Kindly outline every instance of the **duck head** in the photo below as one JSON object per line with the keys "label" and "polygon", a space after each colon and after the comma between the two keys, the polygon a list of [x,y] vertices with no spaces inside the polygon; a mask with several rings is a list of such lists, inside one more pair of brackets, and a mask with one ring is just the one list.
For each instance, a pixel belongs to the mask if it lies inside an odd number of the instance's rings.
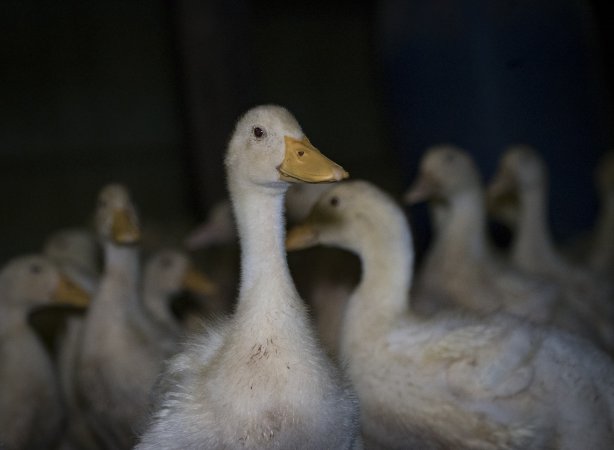
{"label": "duck head", "polygon": [[204,274],[195,268],[186,254],[181,251],[170,249],[160,251],[153,256],[148,262],[145,269],[144,282],[147,288],[155,290],[169,296],[176,294],[183,290],[186,290],[195,294],[205,296],[217,294],[218,288],[217,284]]}
{"label": "duck head", "polygon": [[2,301],[13,302],[10,306],[30,311],[37,307],[53,305],[67,305],[82,308],[87,306],[89,302],[89,295],[63,275],[56,266],[48,258],[37,255],[30,255],[15,259],[8,263],[0,273],[0,289],[2,293]]}
{"label": "duck head", "polygon": [[429,148],[422,158],[417,178],[404,197],[407,203],[412,204],[427,200],[448,201],[457,195],[472,190],[481,189],[479,173],[475,164],[468,154],[459,148],[449,145],[442,145]]}
{"label": "duck head", "polygon": [[387,236],[398,234],[390,232],[392,227],[399,226],[406,226],[404,216],[394,201],[386,194],[368,182],[361,180],[355,180],[342,183],[332,187],[321,196],[304,222],[291,228],[286,236],[286,249],[291,250],[297,250],[314,246],[319,244],[338,247],[361,254],[363,242],[370,237],[381,235],[385,240]]}
{"label": "duck head", "polygon": [[282,184],[300,182],[317,183],[338,181],[349,176],[343,168],[326,157],[315,148],[304,134],[295,118],[284,108],[272,105],[263,105],[249,110],[238,122],[229,144],[225,162],[229,172],[241,171],[241,178],[257,185],[274,186]]}
{"label": "duck head", "polygon": [[139,242],[141,233],[137,213],[126,188],[120,184],[111,184],[104,187],[99,194],[95,219],[98,235],[105,240],[109,240],[117,244],[124,245],[134,244]]}

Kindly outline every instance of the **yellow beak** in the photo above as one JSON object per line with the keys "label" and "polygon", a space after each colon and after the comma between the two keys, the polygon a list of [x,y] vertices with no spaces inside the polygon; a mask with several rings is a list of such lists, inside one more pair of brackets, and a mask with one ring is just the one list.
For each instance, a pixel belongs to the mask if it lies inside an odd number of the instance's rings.
{"label": "yellow beak", "polygon": [[66,304],[83,308],[88,307],[90,298],[88,293],[70,280],[65,276],[61,274],[59,283],[53,295],[54,300],[62,304]]}
{"label": "yellow beak", "polygon": [[307,224],[303,224],[292,227],[287,234],[286,239],[286,249],[289,251],[299,250],[312,247],[318,244],[318,231],[311,225]]}
{"label": "yellow beak", "polygon": [[183,279],[183,286],[187,289],[195,293],[203,295],[215,295],[218,291],[218,285],[201,272],[192,267],[189,267]]}
{"label": "yellow beak", "polygon": [[120,244],[133,244],[139,241],[140,237],[140,229],[138,224],[128,210],[118,210],[113,214],[112,235],[114,241]]}
{"label": "yellow beak", "polygon": [[301,141],[285,135],[285,157],[278,169],[281,174],[281,179],[290,182],[300,182],[319,183],[339,181],[349,177],[349,174],[340,166],[329,159],[313,146],[305,136]]}

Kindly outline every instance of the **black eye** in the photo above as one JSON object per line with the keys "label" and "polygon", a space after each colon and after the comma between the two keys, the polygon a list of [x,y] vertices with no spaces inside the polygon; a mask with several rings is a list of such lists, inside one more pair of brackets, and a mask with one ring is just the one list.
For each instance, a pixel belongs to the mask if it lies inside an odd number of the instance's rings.
{"label": "black eye", "polygon": [[32,264],[30,267],[30,272],[33,274],[37,274],[41,272],[42,271],[42,267],[38,264]]}
{"label": "black eye", "polygon": [[339,204],[339,200],[338,197],[334,196],[330,198],[329,202],[331,206],[335,207]]}
{"label": "black eye", "polygon": [[262,138],[266,134],[264,129],[260,127],[257,126],[253,128],[253,133],[256,138]]}

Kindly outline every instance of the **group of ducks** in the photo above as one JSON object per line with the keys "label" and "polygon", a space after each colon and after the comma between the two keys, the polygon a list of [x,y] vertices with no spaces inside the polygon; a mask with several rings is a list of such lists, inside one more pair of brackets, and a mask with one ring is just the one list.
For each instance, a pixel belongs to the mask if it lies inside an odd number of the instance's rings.
{"label": "group of ducks", "polygon": [[[546,166],[533,149],[514,146],[503,156],[496,178],[485,193],[474,163],[464,151],[451,146],[432,147],[424,154],[418,178],[405,196],[407,202],[430,201],[436,238],[415,278],[412,236],[403,207],[392,197],[368,181],[343,181],[349,174],[313,147],[292,115],[281,106],[255,106],[240,118],[228,145],[225,162],[230,200],[214,210],[210,222],[186,239],[189,248],[239,239],[241,251],[238,289],[231,313],[194,321],[201,311],[173,314],[170,300],[184,287],[194,290],[204,304],[217,293],[215,282],[192,271],[187,253],[174,250],[158,251],[141,268],[139,219],[126,188],[115,184],[101,190],[96,211],[96,236],[103,249],[102,270],[97,270],[97,241],[85,233],[66,233],[52,237],[41,256],[28,256],[9,261],[0,274],[0,448],[169,449],[525,449],[604,450],[614,448],[614,244],[614,157],[604,160],[599,179],[605,206],[585,256],[587,264],[570,264],[556,249],[546,227]],[[33,332],[28,320],[33,311],[56,300],[87,309],[82,315],[71,310],[53,359]],[[311,253],[299,270],[289,266],[286,253],[318,245],[341,248],[359,256],[361,272],[344,278],[345,260]],[[487,207],[516,231],[508,257],[491,248],[486,233]],[[307,307],[296,286],[306,284],[300,273],[308,273]]]}

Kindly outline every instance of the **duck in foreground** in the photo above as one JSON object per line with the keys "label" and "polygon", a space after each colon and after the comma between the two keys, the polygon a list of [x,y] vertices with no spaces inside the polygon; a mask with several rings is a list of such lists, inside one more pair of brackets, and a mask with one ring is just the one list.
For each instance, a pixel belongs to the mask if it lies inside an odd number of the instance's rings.
{"label": "duck in foreground", "polygon": [[614,363],[589,343],[562,332],[534,326],[512,316],[497,313],[480,319],[467,313],[443,312],[424,318],[413,312],[408,296],[412,275],[414,253],[411,236],[404,213],[388,195],[365,181],[351,181],[336,186],[323,195],[304,224],[290,230],[287,239],[288,249],[298,249],[318,244],[337,246],[356,253],[362,261],[362,279],[349,300],[342,328],[341,353],[360,400],[363,438],[367,448],[439,450],[444,449],[481,450],[492,449],[609,449],[613,442],[614,388],[610,381],[614,375]]}
{"label": "duck in foreground", "polygon": [[284,108],[276,106],[259,106],[248,111],[238,122],[229,144],[225,160],[228,186],[236,219],[242,252],[240,286],[236,311],[229,320],[209,329],[170,362],[166,380],[167,390],[149,428],[142,437],[138,449],[250,448],[255,449],[350,449],[360,445],[358,430],[358,402],[352,390],[318,345],[302,302],[291,279],[285,255],[283,208],[284,196],[290,182],[334,182],[347,177],[347,173],[311,145],[294,117]]}
{"label": "duck in foreground", "polygon": [[60,436],[63,414],[59,386],[50,357],[28,323],[28,316],[34,309],[54,304],[65,304],[81,307],[87,306],[88,294],[64,277],[50,260],[41,256],[25,256],[14,260],[7,264],[0,273],[0,448],[8,450],[34,448],[52,448]]}

